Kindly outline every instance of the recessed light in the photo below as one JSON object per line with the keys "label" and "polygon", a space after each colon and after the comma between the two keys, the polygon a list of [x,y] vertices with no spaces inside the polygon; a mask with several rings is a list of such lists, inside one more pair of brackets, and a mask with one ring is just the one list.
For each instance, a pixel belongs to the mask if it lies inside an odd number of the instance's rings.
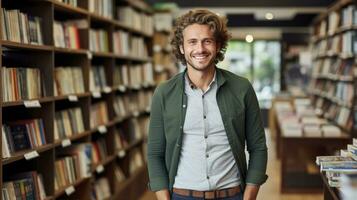
{"label": "recessed light", "polygon": [[253,42],[254,39],[252,35],[248,34],[248,36],[247,34],[245,38],[246,42],[250,43]]}
{"label": "recessed light", "polygon": [[265,14],[265,18],[268,20],[272,20],[274,17],[275,16],[271,13],[269,12]]}

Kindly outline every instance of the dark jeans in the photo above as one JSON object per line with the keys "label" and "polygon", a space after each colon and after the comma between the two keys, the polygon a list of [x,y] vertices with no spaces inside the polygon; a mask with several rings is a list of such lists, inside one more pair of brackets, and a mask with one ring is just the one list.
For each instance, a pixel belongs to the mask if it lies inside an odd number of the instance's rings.
{"label": "dark jeans", "polygon": [[[171,200],[204,200],[204,198],[193,197],[189,196],[185,196],[179,195],[175,193],[173,193]],[[243,200],[243,196],[242,193],[240,193],[232,197],[221,198],[217,198],[214,200]]]}

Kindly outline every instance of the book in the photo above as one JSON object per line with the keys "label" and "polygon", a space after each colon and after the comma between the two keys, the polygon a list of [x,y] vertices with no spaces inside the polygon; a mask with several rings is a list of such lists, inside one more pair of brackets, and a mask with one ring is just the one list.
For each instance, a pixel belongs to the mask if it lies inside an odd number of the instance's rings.
{"label": "book", "polygon": [[113,9],[114,9],[113,5],[113,1],[94,0],[89,0],[88,3],[88,7],[89,11],[98,15],[109,18],[113,18]]}
{"label": "book", "polygon": [[54,127],[55,131],[54,138],[55,140],[62,139],[76,135],[85,131],[83,120],[82,110],[78,107],[79,108],[74,108],[58,111],[55,114],[55,125]]}
{"label": "book", "polygon": [[106,87],[108,87],[105,70],[105,67],[103,66],[92,66],[89,73],[90,75],[90,91],[101,91]]}
{"label": "book", "polygon": [[154,22],[153,17],[144,13],[140,12],[136,10],[130,6],[121,6],[116,8],[116,12],[117,14],[116,16],[117,20],[134,29],[142,31],[150,35],[153,33],[154,29]]}
{"label": "book", "polygon": [[90,45],[89,49],[94,52],[109,52],[109,44],[108,33],[106,30],[102,29],[90,29],[89,34],[90,42],[89,40]]}
{"label": "book", "polygon": [[338,156],[317,156],[316,159],[316,164],[319,165],[323,162],[327,162],[342,161],[352,161],[354,160],[350,157]]}

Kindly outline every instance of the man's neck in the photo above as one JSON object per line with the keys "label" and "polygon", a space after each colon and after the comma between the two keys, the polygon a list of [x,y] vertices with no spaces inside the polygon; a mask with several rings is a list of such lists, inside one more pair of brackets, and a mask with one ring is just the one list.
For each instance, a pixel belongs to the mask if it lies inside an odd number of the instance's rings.
{"label": "man's neck", "polygon": [[215,66],[213,66],[208,69],[203,71],[200,71],[193,69],[190,67],[187,68],[187,73],[188,77],[193,84],[198,88],[199,88],[203,91],[206,91],[208,88],[214,77],[215,71],[216,70]]}

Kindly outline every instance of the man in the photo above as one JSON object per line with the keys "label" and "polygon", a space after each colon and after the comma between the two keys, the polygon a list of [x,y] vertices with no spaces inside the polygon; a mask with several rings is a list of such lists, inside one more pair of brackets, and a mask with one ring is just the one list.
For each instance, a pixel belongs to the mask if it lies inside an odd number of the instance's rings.
{"label": "man", "polygon": [[[156,191],[156,195],[159,200],[176,199],[188,200],[203,199],[224,199],[245,200],[256,199],[259,188],[267,179],[266,173],[267,151],[265,136],[255,92],[248,80],[216,67],[217,63],[223,59],[229,37],[226,25],[226,20],[207,10],[194,10],[189,12],[177,19],[173,37],[171,42],[176,58],[186,65],[186,70],[158,87],[153,96],[148,139],[148,167],[151,190]],[[245,153],[245,143],[249,154],[249,164],[247,169]]]}

